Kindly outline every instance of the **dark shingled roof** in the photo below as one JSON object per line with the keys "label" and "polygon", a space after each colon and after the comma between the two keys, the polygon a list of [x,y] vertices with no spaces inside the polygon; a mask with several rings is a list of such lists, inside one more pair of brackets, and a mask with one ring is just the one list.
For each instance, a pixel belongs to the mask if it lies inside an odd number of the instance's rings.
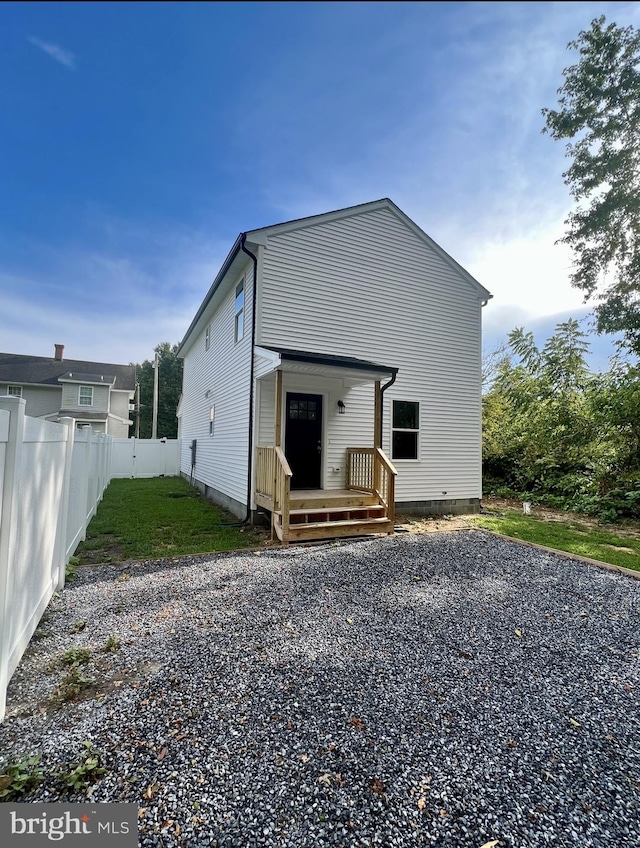
{"label": "dark shingled roof", "polygon": [[263,348],[279,354],[282,359],[321,365],[379,372],[397,373],[399,369],[395,367],[391,367],[369,361],[348,356],[318,353],[288,349],[266,345],[262,345]]}
{"label": "dark shingled roof", "polygon": [[[60,387],[59,378],[76,380],[76,375],[104,377],[104,382],[112,384],[115,377],[113,389],[135,391],[135,366],[74,360],[68,359],[58,360],[52,358],[4,353],[0,353],[0,383],[31,384],[49,385]],[[75,374],[73,378],[69,378],[69,373]],[[86,382],[98,382],[98,379],[92,380]]]}

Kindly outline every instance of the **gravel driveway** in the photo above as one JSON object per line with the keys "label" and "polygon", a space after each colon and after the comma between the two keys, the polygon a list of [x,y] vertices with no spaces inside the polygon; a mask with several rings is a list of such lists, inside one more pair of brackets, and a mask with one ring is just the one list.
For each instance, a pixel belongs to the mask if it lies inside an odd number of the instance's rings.
{"label": "gravel driveway", "polygon": [[[346,846],[448,846],[476,848],[488,843],[515,848],[562,846],[636,848],[640,844],[639,581],[474,531],[393,537],[310,548],[294,548],[81,570],[51,607],[9,687],[9,716],[0,729],[1,761],[39,750],[47,772],[73,761],[85,740],[92,740],[108,771],[88,790],[93,802],[130,801],[140,805],[140,846]],[[71,646],[85,646],[93,652],[86,671],[98,681],[85,700],[54,707],[47,701],[64,673],[54,662]],[[29,800],[58,801],[60,789],[49,778]],[[110,636],[122,640],[116,653],[100,651]],[[63,799],[87,800],[85,791]]]}

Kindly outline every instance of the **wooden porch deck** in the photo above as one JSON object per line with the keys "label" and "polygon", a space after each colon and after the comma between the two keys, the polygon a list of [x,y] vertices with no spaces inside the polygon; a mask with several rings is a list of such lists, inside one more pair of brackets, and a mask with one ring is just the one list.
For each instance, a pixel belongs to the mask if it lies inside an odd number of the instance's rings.
{"label": "wooden porch deck", "polygon": [[394,485],[395,470],[381,451],[373,448],[348,449],[349,469],[346,488],[334,489],[290,489],[291,470],[280,448],[260,448],[258,450],[258,461],[255,499],[257,504],[271,512],[272,534],[283,542],[377,534],[393,534],[394,522]]}

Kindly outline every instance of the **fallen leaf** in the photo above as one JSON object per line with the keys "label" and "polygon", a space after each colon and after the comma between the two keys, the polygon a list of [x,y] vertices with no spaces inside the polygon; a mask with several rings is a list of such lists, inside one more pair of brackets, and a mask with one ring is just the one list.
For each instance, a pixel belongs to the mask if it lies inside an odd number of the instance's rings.
{"label": "fallen leaf", "polygon": [[448,815],[448,811],[444,809],[441,809],[440,812],[440,816],[444,817]]}
{"label": "fallen leaf", "polygon": [[374,778],[369,782],[369,787],[371,790],[373,792],[380,795],[384,794],[385,789],[385,785],[383,781],[378,778]]}
{"label": "fallen leaf", "polygon": [[256,556],[260,556],[261,554],[261,552],[259,551],[254,551],[254,555]]}
{"label": "fallen leaf", "polygon": [[155,795],[159,788],[159,784],[157,783],[150,784],[147,788],[144,793],[144,797],[148,799],[152,799],[154,795]]}
{"label": "fallen leaf", "polygon": [[310,759],[310,755],[309,755],[305,753],[299,755],[302,762],[305,763]]}
{"label": "fallen leaf", "polygon": [[514,632],[517,637],[522,638],[522,631],[518,629],[517,628]]}
{"label": "fallen leaf", "polygon": [[318,778],[318,782],[324,784],[322,785],[331,786],[331,776],[329,773],[325,773]]}
{"label": "fallen leaf", "polygon": [[499,845],[499,840],[492,840],[490,841],[485,843],[479,848],[495,848],[495,846]]}
{"label": "fallen leaf", "polygon": [[349,720],[349,724],[356,728],[357,730],[361,731],[365,731],[365,726],[363,720],[358,716],[352,716]]}
{"label": "fallen leaf", "polygon": [[572,726],[577,727],[581,727],[581,725],[578,721],[573,718],[570,718],[570,722]]}
{"label": "fallen leaf", "polygon": [[507,741],[507,745],[511,748],[516,748],[517,746],[516,740],[510,739]]}
{"label": "fallen leaf", "polygon": [[168,748],[164,747],[159,753],[157,756],[157,760],[160,761],[165,757],[168,752]]}
{"label": "fallen leaf", "polygon": [[353,623],[353,619],[349,617],[347,617],[346,620],[349,625],[352,625]]}
{"label": "fallen leaf", "polygon": [[420,810],[424,810],[426,806],[426,799],[423,795],[417,800],[417,805]]}

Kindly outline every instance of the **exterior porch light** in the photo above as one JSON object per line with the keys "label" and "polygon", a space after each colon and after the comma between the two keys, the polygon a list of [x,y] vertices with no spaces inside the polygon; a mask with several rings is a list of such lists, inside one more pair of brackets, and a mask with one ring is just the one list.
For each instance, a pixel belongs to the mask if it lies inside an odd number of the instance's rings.
{"label": "exterior porch light", "polygon": [[341,399],[337,401],[338,410],[339,414],[345,414],[345,412],[346,408],[344,403]]}

